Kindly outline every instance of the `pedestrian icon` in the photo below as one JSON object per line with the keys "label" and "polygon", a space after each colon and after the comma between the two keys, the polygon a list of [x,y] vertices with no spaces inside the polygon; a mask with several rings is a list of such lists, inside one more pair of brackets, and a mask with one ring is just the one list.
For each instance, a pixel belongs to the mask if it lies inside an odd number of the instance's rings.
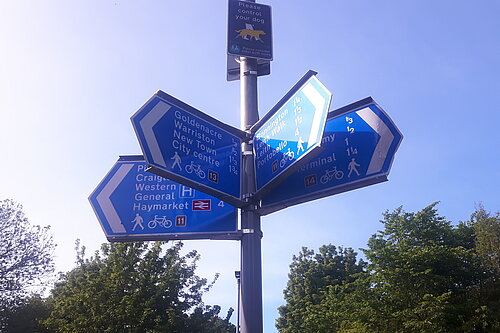
{"label": "pedestrian icon", "polygon": [[142,230],[144,230],[144,226],[142,225],[143,221],[143,219],[137,212],[136,215],[132,222],[135,222],[134,227],[133,225],[132,231],[136,231],[135,230],[138,225]]}
{"label": "pedestrian icon", "polygon": [[174,169],[176,165],[178,166],[181,171],[182,171],[181,161],[181,157],[179,156],[177,151],[175,151],[173,157],[170,158],[174,160],[174,161],[172,165],[172,169]]}
{"label": "pedestrian icon", "polygon": [[349,174],[348,172],[348,178],[350,178],[353,171],[358,175],[356,176],[360,176],[360,174],[358,170],[356,169],[361,165],[357,163],[356,164],[355,158],[352,158],[350,163],[348,165]]}
{"label": "pedestrian icon", "polygon": [[300,151],[304,151],[303,144],[304,142],[301,136],[300,137],[297,143],[297,154],[301,153],[300,152]]}

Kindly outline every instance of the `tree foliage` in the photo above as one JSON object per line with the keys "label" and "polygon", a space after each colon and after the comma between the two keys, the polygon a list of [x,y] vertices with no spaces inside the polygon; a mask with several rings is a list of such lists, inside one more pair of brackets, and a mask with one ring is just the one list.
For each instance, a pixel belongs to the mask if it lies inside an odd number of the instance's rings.
{"label": "tree foliage", "polygon": [[500,269],[500,212],[497,212],[494,216],[487,212],[481,205],[472,215],[469,223],[472,225],[474,231],[476,243],[476,248],[477,252],[485,266],[486,267],[494,271],[498,274]]}
{"label": "tree foliage", "polygon": [[43,320],[49,316],[51,309],[51,304],[39,295],[34,295],[24,300],[23,304],[11,311],[7,317],[7,327],[6,332],[11,333],[25,333],[29,332],[44,333],[48,333],[52,332],[43,325]]}
{"label": "tree foliage", "polygon": [[280,316],[277,321],[277,328],[282,332],[299,332],[312,331],[317,332],[323,318],[315,311],[315,307],[323,302],[328,289],[341,289],[356,280],[358,274],[362,274],[365,263],[356,261],[356,254],[352,248],[338,248],[332,245],[325,245],[320,248],[318,254],[304,246],[298,256],[294,256],[290,266],[289,281],[284,292],[286,304],[278,309]]}
{"label": "tree foliage", "polygon": [[32,226],[26,218],[21,205],[7,199],[0,201],[0,315],[0,329],[4,327],[7,315],[20,306],[33,290],[46,285],[53,271],[53,251],[55,247],[48,227]]}
{"label": "tree foliage", "polygon": [[202,301],[202,296],[213,284],[195,274],[196,263],[200,255],[193,251],[181,256],[182,243],[177,243],[164,250],[161,243],[134,242],[128,243],[103,244],[100,251],[89,259],[84,259],[84,248],[77,247],[77,268],[63,275],[53,290],[50,298],[51,310],[50,314],[44,322],[45,326],[54,332],[228,332],[234,332],[234,326],[229,323],[229,317],[224,320],[218,317],[220,306],[205,306]]}
{"label": "tree foliage", "polygon": [[368,242],[368,249],[363,251],[370,262],[371,276],[373,287],[380,300],[381,306],[378,310],[378,317],[383,319],[385,327],[390,327],[394,332],[457,332],[467,330],[467,326],[474,326],[482,311],[481,305],[471,299],[471,292],[479,286],[479,282],[486,278],[484,271],[480,269],[480,262],[474,250],[473,229],[461,222],[456,228],[443,217],[438,214],[433,204],[416,213],[407,213],[400,208],[392,212],[385,212],[383,221],[384,229],[370,238]]}
{"label": "tree foliage", "polygon": [[480,287],[476,289],[476,293],[480,299],[483,306],[485,318],[497,318],[497,320],[487,326],[493,331],[500,332],[500,302],[500,212],[493,215],[485,211],[482,205],[473,213],[469,222],[473,229],[475,238],[475,248],[482,265],[481,269],[487,273],[487,277],[480,282]]}
{"label": "tree foliage", "polygon": [[[325,276],[300,272],[309,272],[311,256],[304,251],[292,261],[289,282],[285,291],[286,306],[281,307],[277,327],[282,332],[491,332],[500,331],[500,275],[498,263],[500,231],[498,214],[491,216],[481,208],[474,213],[469,221],[454,226],[437,212],[435,203],[416,213],[408,213],[401,208],[383,214],[383,229],[372,236],[368,241],[368,249],[362,249],[369,263],[358,265],[358,270],[349,274],[347,278],[336,271],[325,272]],[[317,281],[328,281],[318,289],[305,289],[305,285],[317,285]],[[303,292],[297,299],[290,297],[290,291],[299,289]],[[356,262],[355,256],[350,258],[350,262]],[[308,267],[304,271],[298,267]]]}

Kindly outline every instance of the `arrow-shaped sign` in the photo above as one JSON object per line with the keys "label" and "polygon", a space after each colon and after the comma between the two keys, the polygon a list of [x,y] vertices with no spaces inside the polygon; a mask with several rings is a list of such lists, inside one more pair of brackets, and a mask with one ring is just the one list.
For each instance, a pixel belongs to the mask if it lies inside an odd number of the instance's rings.
{"label": "arrow-shaped sign", "polygon": [[207,239],[211,238],[226,239],[235,239],[239,237],[237,231],[237,213],[236,208],[216,198],[153,174],[146,171],[147,166],[142,156],[122,156],[91,195],[89,200],[109,241],[188,239]]}
{"label": "arrow-shaped sign", "polygon": [[133,115],[131,119],[134,127],[146,161],[151,168],[150,172],[202,191],[217,197],[236,206],[240,206],[244,204],[241,198],[240,176],[241,160],[241,145],[246,133],[221,122],[159,90],[146,104]]}
{"label": "arrow-shaped sign", "polygon": [[328,90],[316,77],[316,72],[310,70],[280,101],[264,118],[252,127],[255,159],[257,197],[262,193],[269,190],[293,172],[299,165],[299,161],[307,156],[310,157],[314,155],[314,151],[320,146],[327,114],[331,99],[331,94]]}
{"label": "arrow-shaped sign", "polygon": [[365,99],[329,113],[322,140],[323,151],[314,158],[308,161],[297,171],[264,196],[261,203],[260,213],[264,215],[294,205],[339,193],[386,181],[396,151],[402,139],[402,135],[387,114],[370,98]]}

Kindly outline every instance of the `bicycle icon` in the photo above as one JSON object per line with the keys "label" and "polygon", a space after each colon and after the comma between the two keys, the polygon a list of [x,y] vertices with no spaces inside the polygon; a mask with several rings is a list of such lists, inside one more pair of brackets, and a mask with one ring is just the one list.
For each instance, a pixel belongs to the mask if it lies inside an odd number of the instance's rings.
{"label": "bicycle icon", "polygon": [[338,180],[342,179],[344,176],[344,172],[341,170],[337,170],[337,169],[336,165],[333,169],[329,170],[325,170],[325,174],[324,175],[320,177],[320,182],[323,184],[325,184],[330,181],[334,178]]}
{"label": "bicycle icon", "polygon": [[159,215],[155,215],[154,219],[148,222],[148,226],[150,229],[154,229],[158,225],[165,228],[170,228],[172,225],[173,224],[171,220],[167,219],[166,220],[166,216],[160,217],[157,216]]}
{"label": "bicycle icon", "polygon": [[282,159],[280,160],[280,164],[279,164],[281,168],[283,168],[287,162],[287,159],[291,161],[295,160],[294,159],[294,151],[293,153],[289,147],[288,150],[285,154],[284,152]]}
{"label": "bicycle icon", "polygon": [[204,179],[205,177],[205,173],[202,169],[201,171],[201,165],[197,164],[194,164],[192,160],[189,164],[185,166],[185,171],[190,174],[194,172],[199,178]]}

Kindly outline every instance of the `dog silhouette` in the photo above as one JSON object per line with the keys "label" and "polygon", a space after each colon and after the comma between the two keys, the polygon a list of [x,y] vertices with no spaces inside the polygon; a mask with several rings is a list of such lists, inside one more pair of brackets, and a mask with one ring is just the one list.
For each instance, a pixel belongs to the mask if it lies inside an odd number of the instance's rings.
{"label": "dog silhouette", "polygon": [[263,41],[260,37],[261,35],[265,35],[266,34],[264,31],[260,30],[254,30],[244,29],[236,30],[236,32],[238,32],[237,38],[240,37],[247,40],[248,40],[250,36],[250,41],[253,37],[256,40],[260,40],[258,41],[263,42]]}

